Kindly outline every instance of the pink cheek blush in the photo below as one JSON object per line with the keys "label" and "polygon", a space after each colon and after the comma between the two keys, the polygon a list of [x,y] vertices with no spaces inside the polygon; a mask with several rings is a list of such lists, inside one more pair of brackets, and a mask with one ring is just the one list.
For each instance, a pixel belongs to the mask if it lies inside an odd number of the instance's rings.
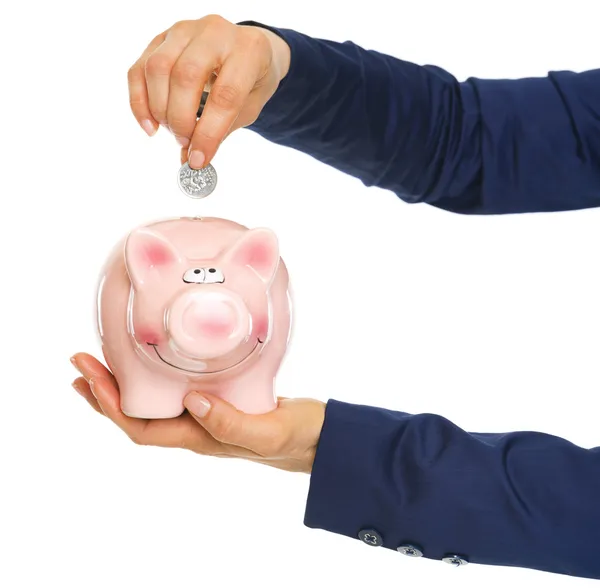
{"label": "pink cheek blush", "polygon": [[254,331],[257,337],[263,341],[264,341],[267,335],[269,326],[268,318],[264,316],[261,316],[254,319]]}
{"label": "pink cheek blush", "polygon": [[236,221],[216,217],[184,216],[175,215],[136,226],[126,235],[120,235],[99,269],[95,299],[91,304],[104,357],[120,387],[114,407],[130,418],[154,420],[178,419],[185,411],[184,400],[191,390],[202,390],[226,401],[238,411],[248,414],[266,414],[277,408],[276,380],[291,337],[292,315],[292,295],[287,268],[279,253],[279,245],[276,233],[265,227],[249,228]]}
{"label": "pink cheek blush", "polygon": [[159,345],[160,343],[160,337],[158,333],[147,327],[141,327],[135,330],[136,340],[142,344]]}

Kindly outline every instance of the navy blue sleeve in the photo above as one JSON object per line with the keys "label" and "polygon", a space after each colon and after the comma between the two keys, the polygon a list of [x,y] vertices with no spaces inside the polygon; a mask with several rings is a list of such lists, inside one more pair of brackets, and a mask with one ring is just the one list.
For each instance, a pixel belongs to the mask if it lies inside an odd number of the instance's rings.
{"label": "navy blue sleeve", "polygon": [[527,568],[573,576],[600,579],[600,448],[584,449],[558,437],[535,432],[517,432],[501,434],[468,433],[441,416],[430,414],[410,414],[330,400],[327,405],[325,420],[312,472],[304,525],[359,539],[368,533],[367,539],[390,550],[409,545],[416,547],[424,557],[436,560],[457,556],[470,563]]}
{"label": "navy blue sleeve", "polygon": [[303,152],[362,181],[366,185],[389,190],[408,203],[423,202],[459,214],[500,214],[581,209],[600,206],[600,69],[581,73],[553,72],[546,77],[509,80],[468,79],[462,83],[440,67],[413,64],[354,44],[315,39],[288,29],[280,29],[246,21],[279,34],[291,46],[291,69],[255,123],[248,127],[268,140]]}

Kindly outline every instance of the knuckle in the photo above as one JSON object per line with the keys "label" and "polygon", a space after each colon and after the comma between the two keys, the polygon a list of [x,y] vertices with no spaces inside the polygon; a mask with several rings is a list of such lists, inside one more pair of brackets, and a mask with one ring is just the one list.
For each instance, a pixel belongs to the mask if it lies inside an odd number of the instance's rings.
{"label": "knuckle", "polygon": [[[190,130],[190,125],[189,121],[187,121],[180,117],[174,117],[171,115],[167,114],[167,122],[168,126],[173,134],[180,137],[189,139],[191,133]],[[191,126],[193,130],[193,125],[191,125]]]}
{"label": "knuckle", "polygon": [[174,23],[169,29],[169,33],[177,35],[184,34],[188,34],[193,23],[192,21],[188,20],[182,20]]}
{"label": "knuckle", "polygon": [[214,105],[223,110],[230,110],[236,107],[240,101],[241,95],[239,88],[230,84],[226,85],[222,84],[217,84],[212,89],[210,93],[210,97]]}
{"label": "knuckle", "polygon": [[211,144],[218,140],[216,129],[211,125],[206,124],[207,121],[201,118],[199,123],[196,127],[193,134],[192,141],[194,145],[207,144]]}
{"label": "knuckle", "polygon": [[268,39],[264,32],[253,27],[242,27],[246,30],[243,31],[243,43],[254,52],[258,50],[261,53],[270,50],[270,44]]}
{"label": "knuckle", "polygon": [[130,108],[134,113],[138,113],[141,115],[143,111],[144,111],[146,107],[145,102],[141,99],[134,97],[133,97],[129,99]]}
{"label": "knuckle", "polygon": [[137,92],[132,92],[129,97],[129,102],[132,107],[138,107],[144,104],[144,100],[141,94]]}
{"label": "knuckle", "polygon": [[179,85],[187,87],[197,85],[202,78],[203,74],[203,69],[196,63],[192,61],[186,61],[181,63],[177,63],[173,69],[172,74],[173,81]]}
{"label": "knuckle", "polygon": [[150,75],[165,75],[169,74],[173,65],[171,58],[166,55],[162,53],[153,53],[147,60],[145,66],[145,71]]}
{"label": "knuckle", "polygon": [[200,20],[205,24],[211,26],[222,26],[229,23],[228,21],[219,15],[215,14],[209,14]]}
{"label": "knuckle", "polygon": [[127,78],[129,83],[135,82],[138,81],[141,76],[141,69],[139,65],[139,63],[137,63],[132,66],[131,66],[127,72]]}
{"label": "knuckle", "polygon": [[223,419],[218,421],[215,425],[213,429],[213,436],[217,439],[222,441],[228,438],[233,428],[233,421],[230,419]]}

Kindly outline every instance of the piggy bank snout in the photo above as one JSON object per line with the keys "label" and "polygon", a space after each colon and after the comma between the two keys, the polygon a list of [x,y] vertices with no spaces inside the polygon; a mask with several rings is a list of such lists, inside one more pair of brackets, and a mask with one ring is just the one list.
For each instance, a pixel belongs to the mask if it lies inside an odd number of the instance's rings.
{"label": "piggy bank snout", "polygon": [[175,301],[168,314],[168,327],[171,338],[176,347],[188,356],[198,359],[207,359],[221,356],[233,351],[248,337],[251,326],[249,312],[241,299],[233,293],[211,290],[184,294]]}

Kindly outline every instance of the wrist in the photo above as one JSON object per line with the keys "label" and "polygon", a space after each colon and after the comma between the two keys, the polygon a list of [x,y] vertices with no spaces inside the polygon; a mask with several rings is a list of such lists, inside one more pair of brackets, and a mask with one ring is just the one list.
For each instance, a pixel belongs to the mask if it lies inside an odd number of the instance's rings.
{"label": "wrist", "polygon": [[262,32],[270,43],[272,54],[272,64],[279,84],[289,72],[291,60],[291,50],[289,45],[282,36],[278,34],[268,26],[258,22],[250,20],[235,23],[239,26],[250,26]]}
{"label": "wrist", "polygon": [[318,449],[319,443],[325,420],[326,407],[326,403],[314,400],[313,405],[314,410],[310,420],[306,424],[305,428],[309,433],[311,440],[305,454],[304,465],[303,472],[310,475],[312,472],[314,463]]}
{"label": "wrist", "polygon": [[289,71],[291,58],[291,51],[289,46],[283,38],[267,29],[261,29],[261,31],[267,38],[271,44],[272,56],[272,62],[278,83],[282,81],[285,78]]}

